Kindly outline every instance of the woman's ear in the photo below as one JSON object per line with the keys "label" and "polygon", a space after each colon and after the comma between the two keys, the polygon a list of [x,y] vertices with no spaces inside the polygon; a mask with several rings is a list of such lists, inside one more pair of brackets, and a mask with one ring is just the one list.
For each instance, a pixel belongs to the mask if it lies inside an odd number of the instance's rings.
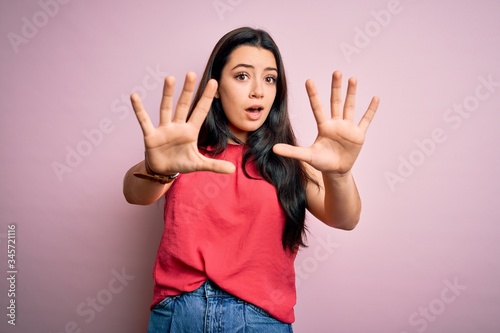
{"label": "woman's ear", "polygon": [[217,99],[219,99],[219,93],[218,89],[215,93],[214,97]]}

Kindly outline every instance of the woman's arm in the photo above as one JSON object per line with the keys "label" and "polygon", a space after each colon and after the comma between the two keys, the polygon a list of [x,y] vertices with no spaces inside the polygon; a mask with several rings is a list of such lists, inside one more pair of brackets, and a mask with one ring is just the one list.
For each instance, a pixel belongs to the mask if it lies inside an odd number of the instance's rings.
{"label": "woman's arm", "polygon": [[367,129],[374,116],[379,104],[379,97],[373,97],[367,110],[357,126],[353,123],[357,80],[353,78],[349,79],[345,103],[342,104],[341,90],[342,86],[342,73],[335,71],[332,78],[332,89],[330,102],[331,114],[328,118],[324,111],[314,83],[310,79],[305,83],[310,102],[318,127],[318,135],[314,143],[309,147],[296,147],[284,144],[276,144],[273,149],[276,154],[297,159],[303,162],[311,178],[316,181],[319,187],[312,181],[307,185],[306,192],[308,209],[313,215],[326,224],[333,227],[350,230],[354,228],[359,220],[361,209],[361,202],[357,188],[352,175],[351,170],[359,154],[364,142]]}
{"label": "woman's arm", "polygon": [[140,162],[128,170],[124,178],[123,189],[124,196],[129,203],[147,205],[156,201],[167,191],[171,184],[162,184],[149,180],[136,177],[135,172],[145,174],[168,175],[198,171],[211,171],[221,173],[233,173],[236,167],[230,162],[208,158],[202,155],[198,150],[197,141],[200,128],[209,110],[217,88],[217,83],[214,79],[209,81],[201,97],[188,120],[187,119],[196,83],[196,73],[188,73],[175,110],[173,108],[173,101],[175,82],[174,77],[166,77],[164,86],[160,109],[160,123],[156,128],[152,123],[148,114],[145,110],[138,95],[133,93],[131,100],[134,111],[143,133],[145,146],[145,158],[148,162],[149,170],[147,170],[145,161]]}
{"label": "woman's arm", "polygon": [[357,224],[360,218],[361,210],[361,200],[351,171],[343,175],[339,175],[324,173],[315,170],[310,172],[311,177],[317,181],[320,187],[310,181],[306,190],[307,202],[307,208],[316,218],[329,226],[340,229],[347,230],[352,230]]}
{"label": "woman's arm", "polygon": [[138,172],[143,174],[147,173],[144,160],[141,162],[135,165],[128,170],[124,178],[123,187],[123,193],[128,203],[140,205],[148,205],[155,202],[164,195],[172,183],[162,184],[145,179],[138,178],[132,174]]}

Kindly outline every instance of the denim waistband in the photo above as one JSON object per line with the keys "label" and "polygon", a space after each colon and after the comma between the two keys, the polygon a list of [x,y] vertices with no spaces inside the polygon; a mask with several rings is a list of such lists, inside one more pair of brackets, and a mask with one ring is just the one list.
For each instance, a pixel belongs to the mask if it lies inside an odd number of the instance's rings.
{"label": "denim waistband", "polygon": [[234,297],[234,296],[228,293],[223,290],[216,284],[212,281],[208,280],[206,280],[199,288],[189,293],[189,294],[198,296],[209,297]]}
{"label": "denim waistband", "polygon": [[207,280],[196,290],[176,296],[167,298],[152,308],[148,329],[148,333],[198,332],[216,333],[225,332],[240,332],[243,328],[246,333],[293,333],[291,325],[277,320],[264,310],[250,303],[244,301],[224,291],[213,281]]}

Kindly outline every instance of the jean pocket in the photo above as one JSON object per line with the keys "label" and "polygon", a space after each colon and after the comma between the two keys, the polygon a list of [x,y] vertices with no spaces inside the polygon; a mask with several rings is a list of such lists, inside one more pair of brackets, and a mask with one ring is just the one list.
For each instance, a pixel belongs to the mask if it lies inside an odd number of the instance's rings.
{"label": "jean pocket", "polygon": [[168,296],[165,298],[160,302],[154,306],[153,305],[153,309],[164,309],[168,307],[168,306],[174,302],[177,297],[178,296]]}
{"label": "jean pocket", "polygon": [[258,315],[263,317],[276,320],[275,318],[271,316],[268,312],[261,308],[257,306],[247,302],[245,302],[246,307]]}
{"label": "jean pocket", "polygon": [[246,311],[245,320],[248,330],[248,332],[258,332],[289,333],[293,333],[291,324],[286,323],[282,322],[274,317],[263,309],[257,306],[247,302],[245,302],[245,307]]}
{"label": "jean pocket", "polygon": [[175,301],[176,297],[167,297],[154,306],[151,310],[148,326],[148,333],[169,332],[172,324],[173,316],[176,302]]}

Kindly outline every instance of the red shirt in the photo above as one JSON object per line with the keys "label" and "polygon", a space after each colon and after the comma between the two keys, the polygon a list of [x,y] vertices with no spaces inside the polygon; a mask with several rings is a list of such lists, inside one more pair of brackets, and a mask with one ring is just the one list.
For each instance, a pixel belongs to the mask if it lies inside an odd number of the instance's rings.
{"label": "red shirt", "polygon": [[[155,283],[153,305],[157,304],[166,297],[192,291],[200,287],[208,278],[227,292],[265,310],[275,318],[286,323],[294,322],[294,307],[296,299],[294,261],[296,254],[282,248],[282,236],[285,220],[284,212],[278,201],[275,187],[264,180],[247,178],[242,172],[242,162],[243,146],[229,144],[225,151],[217,157],[231,162],[237,167],[234,174],[219,174],[211,172],[196,172],[180,175],[167,192],[164,213],[165,225],[154,268],[154,279]],[[254,166],[250,161],[246,168],[250,176],[260,178]]]}

